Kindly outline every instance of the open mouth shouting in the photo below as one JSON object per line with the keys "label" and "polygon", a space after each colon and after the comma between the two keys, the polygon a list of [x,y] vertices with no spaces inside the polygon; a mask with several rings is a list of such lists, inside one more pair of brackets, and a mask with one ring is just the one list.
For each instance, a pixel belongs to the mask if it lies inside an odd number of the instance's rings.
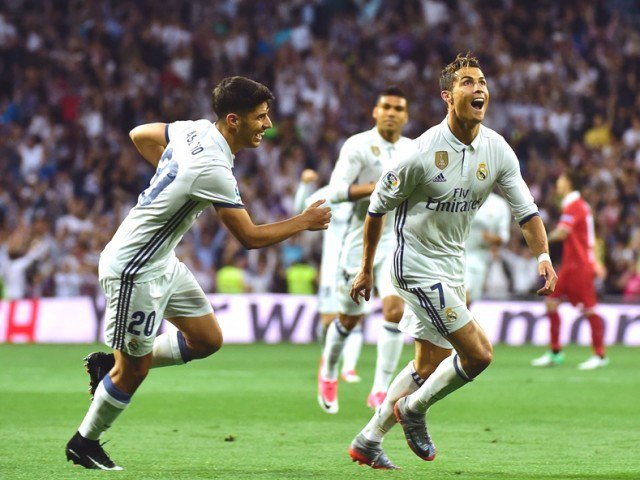
{"label": "open mouth shouting", "polygon": [[483,97],[479,97],[472,100],[471,105],[472,108],[478,111],[482,111],[486,103],[484,98]]}

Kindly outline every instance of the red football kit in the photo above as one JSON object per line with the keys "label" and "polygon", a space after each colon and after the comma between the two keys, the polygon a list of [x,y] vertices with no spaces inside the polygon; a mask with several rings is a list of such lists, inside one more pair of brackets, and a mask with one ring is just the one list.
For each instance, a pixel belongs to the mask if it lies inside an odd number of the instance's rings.
{"label": "red football kit", "polygon": [[[562,263],[558,273],[558,279],[554,293],[549,297],[569,300],[573,306],[581,304],[585,309],[590,309],[596,306],[597,298],[594,284],[595,274],[595,238],[593,217],[589,206],[582,198],[578,191],[573,191],[564,198],[562,204],[563,209],[558,227],[568,231],[568,235],[563,242],[563,252]],[[604,357],[604,323],[601,317],[594,312],[590,312],[587,317],[591,327],[593,349],[595,354]],[[554,352],[560,351],[561,347],[559,335],[561,319],[557,311],[549,312],[550,326],[551,347]]]}
{"label": "red football kit", "polygon": [[595,274],[595,264],[594,241],[595,237],[593,217],[589,206],[581,197],[579,192],[575,191],[567,195],[563,201],[563,208],[558,227],[569,232],[563,243],[562,263],[558,273],[558,281],[554,292],[550,297],[555,298],[567,299],[574,305],[582,304],[586,309],[596,306],[597,300],[594,284]]}

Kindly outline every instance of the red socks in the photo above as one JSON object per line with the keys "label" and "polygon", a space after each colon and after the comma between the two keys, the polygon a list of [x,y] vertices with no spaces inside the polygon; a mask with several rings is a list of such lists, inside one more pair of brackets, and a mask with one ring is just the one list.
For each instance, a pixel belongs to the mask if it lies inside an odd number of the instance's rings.
{"label": "red socks", "polygon": [[548,312],[548,316],[550,320],[550,331],[551,349],[554,353],[558,353],[561,349],[560,336],[560,324],[561,320],[559,315],[557,311],[552,312]]}
{"label": "red socks", "polygon": [[[603,358],[605,357],[604,338],[604,323],[602,318],[595,313],[590,313],[587,318],[590,324],[592,337],[592,345],[595,354]],[[559,352],[562,347],[560,341],[560,326],[561,320],[557,311],[553,312],[549,312],[548,316],[550,320],[550,336],[551,350],[555,353]]]}
{"label": "red socks", "polygon": [[593,349],[596,355],[601,356],[599,357],[604,358],[605,353],[604,344],[604,323],[602,318],[598,314],[592,313],[587,317],[591,327]]}

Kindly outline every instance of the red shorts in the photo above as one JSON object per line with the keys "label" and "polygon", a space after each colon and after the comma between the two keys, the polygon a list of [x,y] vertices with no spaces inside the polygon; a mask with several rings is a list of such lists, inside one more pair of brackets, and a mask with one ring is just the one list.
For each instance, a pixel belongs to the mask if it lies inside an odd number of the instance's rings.
{"label": "red shorts", "polygon": [[594,284],[595,274],[592,268],[561,267],[558,273],[558,280],[554,292],[548,297],[563,300],[567,300],[574,306],[581,304],[585,308],[589,308],[594,307],[597,303],[597,297]]}

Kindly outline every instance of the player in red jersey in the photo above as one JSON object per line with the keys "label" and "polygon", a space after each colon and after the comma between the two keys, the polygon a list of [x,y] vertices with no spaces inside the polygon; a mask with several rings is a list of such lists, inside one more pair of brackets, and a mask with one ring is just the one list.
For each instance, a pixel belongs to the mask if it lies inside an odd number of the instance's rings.
{"label": "player in red jersey", "polygon": [[605,355],[604,340],[604,321],[595,311],[597,300],[594,283],[597,272],[603,272],[595,256],[594,244],[595,238],[593,217],[589,206],[580,193],[583,181],[582,176],[575,170],[568,170],[557,178],[556,190],[562,201],[562,212],[558,226],[549,234],[549,242],[563,241],[562,264],[558,274],[558,280],[555,291],[546,300],[547,313],[550,320],[551,351],[531,362],[533,366],[542,367],[563,364],[564,358],[559,337],[560,324],[561,320],[557,310],[560,303],[565,300],[581,307],[591,326],[594,355],[577,366],[582,370],[590,370],[606,366],[610,362]]}

